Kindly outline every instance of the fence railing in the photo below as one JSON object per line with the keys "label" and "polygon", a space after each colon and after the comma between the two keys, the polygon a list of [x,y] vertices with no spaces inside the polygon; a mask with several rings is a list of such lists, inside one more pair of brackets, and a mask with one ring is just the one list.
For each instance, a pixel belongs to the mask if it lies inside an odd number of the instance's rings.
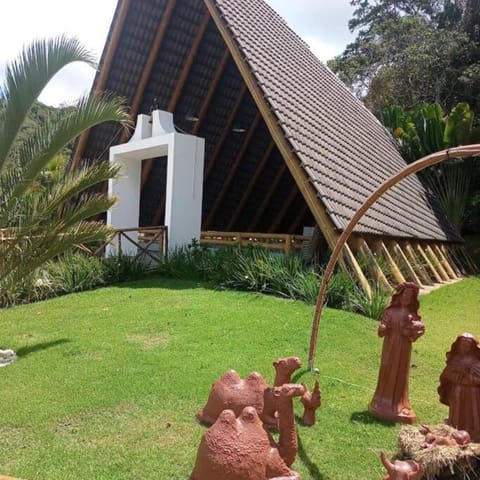
{"label": "fence railing", "polygon": [[82,244],[76,246],[89,255],[97,257],[104,256],[107,248],[110,245],[114,251],[122,253],[127,245],[129,251],[133,245],[137,250],[135,257],[145,256],[156,262],[159,262],[168,255],[168,229],[165,225],[155,227],[145,227],[137,228],[117,229],[102,245],[93,247]]}
{"label": "fence railing", "polygon": [[304,248],[306,242],[311,240],[310,236],[284,234],[254,233],[242,232],[233,232],[205,231],[201,234],[200,244],[204,245],[235,246],[245,246],[252,245],[262,247],[270,250],[281,251],[287,254]]}

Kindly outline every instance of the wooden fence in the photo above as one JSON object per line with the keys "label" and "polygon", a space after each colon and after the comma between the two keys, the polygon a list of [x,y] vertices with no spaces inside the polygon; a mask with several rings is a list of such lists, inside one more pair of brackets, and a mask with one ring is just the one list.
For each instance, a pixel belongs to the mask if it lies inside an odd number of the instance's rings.
{"label": "wooden fence", "polygon": [[[97,257],[104,256],[108,245],[115,245],[118,252],[122,253],[122,247],[129,243],[136,247],[138,251],[135,257],[145,256],[156,262],[159,262],[168,255],[168,228],[165,226],[160,226],[156,227],[148,227],[121,229],[116,230],[102,245],[93,247],[82,244],[76,246],[89,255]],[[138,233],[138,241],[132,238],[132,233]],[[155,245],[155,249],[150,248]]]}
{"label": "wooden fence", "polygon": [[253,233],[243,232],[233,232],[203,231],[201,235],[200,243],[203,245],[220,246],[247,246],[252,245],[276,251],[282,251],[287,254],[303,249],[305,242],[312,240],[310,236],[283,234]]}

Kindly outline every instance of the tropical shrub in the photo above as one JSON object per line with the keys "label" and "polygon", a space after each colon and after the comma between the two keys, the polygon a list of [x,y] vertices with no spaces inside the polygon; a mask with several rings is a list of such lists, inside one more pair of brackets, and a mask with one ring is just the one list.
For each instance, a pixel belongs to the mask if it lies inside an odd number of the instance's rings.
{"label": "tropical shrub", "polygon": [[[94,191],[94,187],[116,175],[116,169],[103,162],[74,169],[67,163],[58,162],[58,157],[71,142],[84,131],[104,121],[119,121],[127,125],[128,116],[121,100],[100,96],[81,99],[76,107],[67,114],[43,125],[29,124],[28,136],[25,132],[25,127],[38,96],[50,80],[58,71],[71,62],[81,61],[94,66],[93,57],[77,41],[62,36],[51,40],[38,40],[25,49],[16,60],[7,65],[4,85],[0,87],[0,200],[0,279],[1,297],[13,299],[20,283],[49,260],[64,253],[77,244],[104,239],[110,230],[102,223],[89,220],[112,206],[114,200]],[[55,161],[55,181],[46,181],[48,168]]]}

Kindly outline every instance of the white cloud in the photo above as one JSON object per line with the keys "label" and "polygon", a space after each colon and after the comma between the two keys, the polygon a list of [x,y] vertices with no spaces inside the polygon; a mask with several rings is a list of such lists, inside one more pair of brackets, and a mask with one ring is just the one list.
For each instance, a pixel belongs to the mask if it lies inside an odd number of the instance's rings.
{"label": "white cloud", "polygon": [[[114,12],[118,0],[2,0],[2,24],[0,30],[0,83],[3,82],[4,66],[5,62],[14,58],[25,44],[29,43],[32,39],[50,37],[64,33],[70,36],[75,36],[99,58],[102,51]],[[266,0],[311,47],[313,51],[321,60],[325,61],[342,52],[345,46],[353,38],[347,27],[347,23],[351,16],[352,10],[348,0]],[[43,102],[53,105],[72,102],[90,88],[95,72],[85,65],[73,64],[63,71],[49,85],[40,98]]]}
{"label": "white cloud", "polygon": [[[80,2],[72,0],[16,0],[12,1],[2,1],[2,26],[0,30],[0,79],[3,83],[3,65],[17,56],[22,47],[37,38],[45,38],[64,34],[77,37],[98,58],[100,57],[114,12],[117,0],[84,0]],[[48,104],[57,105],[61,103],[71,103],[90,88],[95,72],[92,68],[81,64],[72,64],[63,70],[48,86],[39,99]]]}

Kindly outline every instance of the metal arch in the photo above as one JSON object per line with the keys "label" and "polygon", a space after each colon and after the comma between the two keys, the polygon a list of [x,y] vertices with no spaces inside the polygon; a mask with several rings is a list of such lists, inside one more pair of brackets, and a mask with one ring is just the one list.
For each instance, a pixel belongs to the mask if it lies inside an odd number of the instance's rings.
{"label": "metal arch", "polygon": [[340,237],[339,237],[326,268],[317,299],[313,321],[310,342],[308,365],[309,369],[313,369],[316,351],[316,347],[319,327],[327,289],[333,272],[334,267],[350,235],[355,227],[370,207],[388,190],[410,175],[431,166],[453,158],[466,157],[474,157],[480,155],[480,144],[462,146],[440,151],[422,158],[408,165],[385,181],[376,191],[371,194],[355,214],[352,218]]}

